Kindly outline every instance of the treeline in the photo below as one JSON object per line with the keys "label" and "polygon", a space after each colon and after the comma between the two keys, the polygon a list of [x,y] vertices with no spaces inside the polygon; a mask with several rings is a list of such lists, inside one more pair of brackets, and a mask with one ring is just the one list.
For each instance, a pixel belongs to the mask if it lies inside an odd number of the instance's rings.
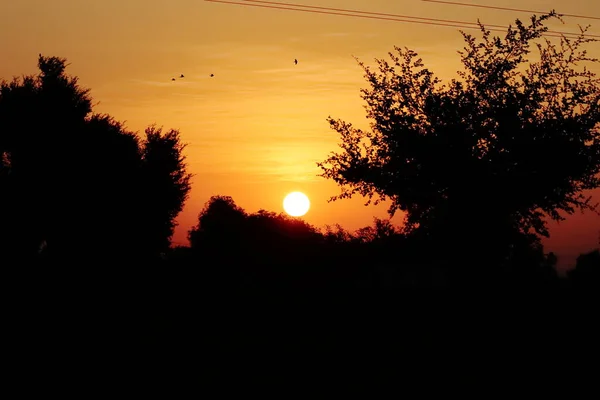
{"label": "treeline", "polygon": [[[445,287],[452,284],[555,286],[590,284],[596,277],[599,254],[597,250],[581,256],[574,271],[565,279],[559,278],[556,269],[557,258],[553,253],[545,254],[541,245],[523,242],[520,247],[514,247],[511,257],[494,269],[495,255],[479,260],[476,265],[469,265],[469,255],[465,254],[464,262],[448,266],[444,262],[446,255],[438,252],[433,242],[425,238],[403,232],[388,220],[375,218],[373,225],[351,232],[338,225],[318,229],[299,219],[263,210],[248,214],[228,196],[213,196],[200,213],[198,223],[188,233],[190,246],[175,247],[167,258],[178,266],[192,266],[211,278],[207,282],[225,282],[232,285],[261,285],[266,284],[305,287],[352,287],[356,288]],[[472,276],[474,270],[480,271]]]}
{"label": "treeline", "polygon": [[[562,284],[555,271],[556,256],[545,254],[536,236],[519,235],[512,241],[510,254],[476,252],[479,242],[452,249],[452,241],[423,229],[399,230],[387,220],[376,219],[373,225],[351,233],[338,225],[321,231],[299,219],[263,210],[249,214],[227,196],[213,196],[200,212],[197,225],[189,232],[189,246],[170,248],[176,218],[184,205],[191,187],[179,132],[150,126],[141,137],[107,115],[93,114],[90,92],[78,86],[76,78],[65,75],[65,59],[39,56],[40,74],[2,83],[0,87],[0,177],[1,259],[4,266],[24,266],[33,262],[45,265],[118,271],[121,276],[130,271],[161,265],[183,268],[204,284],[237,287],[260,285],[310,287],[442,287],[455,284]],[[598,280],[598,251],[582,256],[570,280],[588,285]],[[488,243],[507,238],[482,235]]]}

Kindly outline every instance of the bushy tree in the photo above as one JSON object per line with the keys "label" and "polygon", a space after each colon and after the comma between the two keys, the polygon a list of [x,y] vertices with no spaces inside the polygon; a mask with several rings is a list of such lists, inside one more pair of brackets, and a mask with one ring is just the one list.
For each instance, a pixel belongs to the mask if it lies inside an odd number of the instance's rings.
{"label": "bushy tree", "polygon": [[182,210],[191,188],[190,180],[192,175],[188,173],[183,151],[185,147],[181,140],[179,131],[172,129],[166,132],[155,126],[149,126],[145,132],[145,138],[141,144],[142,158],[142,170],[146,185],[145,196],[143,207],[145,212],[144,219],[149,227],[148,232],[152,232],[153,236],[147,239],[150,247],[165,252],[169,247],[176,223],[176,218]]}
{"label": "bushy tree", "polygon": [[362,242],[373,242],[378,241],[385,240],[398,235],[397,228],[393,225],[389,219],[374,218],[374,222],[373,226],[369,226],[361,228],[356,232],[357,239]]}
{"label": "bushy tree", "polygon": [[66,74],[66,60],[58,57],[42,57],[38,59],[39,74],[0,82],[0,155],[0,244],[3,260],[22,261],[36,256],[42,244],[50,259],[81,263],[92,260],[114,260],[127,257],[150,257],[166,250],[175,225],[175,218],[182,208],[190,188],[179,135],[177,131],[162,132],[154,127],[147,128],[145,141],[108,115],[92,113],[92,102],[89,90],[80,87],[77,78]]}
{"label": "bushy tree", "polygon": [[326,225],[322,233],[326,241],[334,244],[347,243],[356,240],[356,236],[351,232],[344,228],[339,224],[335,224],[334,226]]}
{"label": "bushy tree", "polygon": [[320,232],[312,226],[300,218],[291,217],[283,213],[277,213],[264,210],[261,210],[248,216],[248,228],[254,237],[255,232],[260,236],[264,236],[261,240],[272,241],[290,240],[301,245],[307,241],[314,240],[321,237]]}
{"label": "bushy tree", "polygon": [[42,240],[48,242],[48,250],[55,249],[58,244],[55,237],[59,236],[55,229],[64,230],[72,229],[73,220],[68,218],[70,206],[78,201],[72,196],[72,190],[77,183],[71,179],[78,173],[77,167],[83,156],[76,151],[78,134],[83,130],[92,107],[88,91],[79,87],[76,78],[65,75],[66,64],[64,59],[53,57],[47,58],[39,56],[38,65],[41,74],[0,82],[0,150],[5,161],[10,161],[2,167],[9,169],[10,173],[2,176],[2,245],[5,258],[9,254],[23,256],[36,254]]}
{"label": "bushy tree", "polygon": [[[470,232],[469,240],[493,236],[493,240],[529,230],[548,237],[545,218],[559,220],[578,209],[593,209],[594,205],[583,194],[585,190],[599,188],[600,158],[600,81],[586,64],[597,63],[582,47],[593,39],[587,37],[583,28],[578,38],[561,37],[558,42],[542,37],[547,30],[545,22],[558,16],[554,12],[540,17],[533,16],[528,26],[517,19],[514,27],[510,25],[504,38],[494,36],[481,24],[481,39],[461,32],[467,45],[459,53],[464,67],[458,78],[444,84],[424,64],[415,51],[398,47],[389,56],[391,61],[377,60],[378,68],[374,70],[360,62],[371,88],[361,90],[372,129],[366,131],[356,128],[350,123],[329,118],[330,125],[341,137],[341,151],[318,164],[324,172],[320,175],[341,185],[341,194],[330,199],[335,200],[359,194],[375,201],[390,200],[389,212],[405,211],[407,231],[418,229],[438,233],[447,238],[465,240],[463,232]],[[527,60],[533,46],[538,47],[538,61]]]}
{"label": "bushy tree", "polygon": [[211,197],[199,214],[197,225],[192,228],[188,233],[188,239],[192,248],[199,249],[221,242],[221,246],[226,247],[228,242],[233,241],[238,244],[243,234],[244,227],[247,216],[246,212],[240,207],[235,202],[230,196],[222,196],[218,195]]}

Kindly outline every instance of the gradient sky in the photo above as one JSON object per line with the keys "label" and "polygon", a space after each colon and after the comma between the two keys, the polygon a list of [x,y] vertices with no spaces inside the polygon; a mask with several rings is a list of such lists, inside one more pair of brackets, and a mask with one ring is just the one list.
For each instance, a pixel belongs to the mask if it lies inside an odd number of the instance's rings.
{"label": "gradient sky", "polygon": [[[261,208],[280,212],[285,194],[296,189],[309,195],[313,206],[304,220],[319,227],[337,222],[352,230],[372,223],[373,216],[385,217],[386,205],[365,207],[363,198],[327,203],[327,199],[340,191],[334,183],[315,176],[320,172],[315,164],[337,148],[338,138],[325,121],[328,115],[349,121],[359,127],[368,127],[359,90],[367,85],[353,55],[372,65],[375,57],[383,58],[396,45],[409,47],[419,52],[428,67],[444,79],[453,78],[460,65],[456,51],[463,47],[462,37],[455,28],[239,6],[196,0],[21,0],[0,2],[0,51],[0,78],[36,72],[37,53],[66,57],[71,63],[68,72],[80,77],[81,84],[92,89],[97,111],[109,113],[137,132],[152,123],[182,130],[191,171],[195,174],[191,196],[181,216],[174,241],[185,245],[187,231],[196,221],[198,213],[212,194],[229,195],[249,213]],[[530,14],[428,3],[417,0],[287,0],[292,3],[475,22],[479,17],[484,23],[506,25],[518,18],[527,19]],[[563,267],[570,264],[579,253],[597,247],[600,218],[592,213],[574,215],[560,225],[552,224],[552,238],[546,242],[547,250],[558,252]],[[493,0],[479,4],[545,11],[553,8],[562,13],[600,16],[600,2],[593,0]],[[577,24],[593,24],[590,33],[600,34],[600,20],[567,19],[564,26],[551,25],[554,30],[577,31]],[[592,55],[600,56],[600,43],[589,46]],[[184,73],[186,79],[171,82],[171,78]],[[600,190],[594,196],[600,201]]]}

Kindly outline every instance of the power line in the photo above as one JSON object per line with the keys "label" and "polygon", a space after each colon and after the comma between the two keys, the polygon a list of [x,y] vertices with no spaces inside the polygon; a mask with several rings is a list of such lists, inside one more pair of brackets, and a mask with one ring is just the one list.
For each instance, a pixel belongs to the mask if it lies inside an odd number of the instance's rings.
{"label": "power line", "polygon": [[[252,0],[241,0],[245,2],[256,3],[271,4],[283,6],[297,7],[333,11],[338,11],[347,13],[371,15],[398,18],[407,18],[419,20],[439,22],[450,23],[465,25],[474,25],[475,29],[479,29],[479,25],[474,22],[450,20],[446,19],[441,19],[422,17],[418,17],[391,13],[371,12],[359,10],[316,6],[293,3],[288,3],[276,1]],[[548,30],[547,33],[561,35],[578,35],[578,33],[569,32],[553,31]],[[504,25],[485,24],[486,27],[490,27],[507,29],[508,27]],[[600,35],[595,35],[587,34],[588,37],[596,37],[600,38]]]}
{"label": "power line", "polygon": [[443,26],[473,29],[477,27],[469,26],[464,26],[458,25],[427,22],[418,21],[404,20],[393,18],[388,18],[373,16],[357,14],[333,12],[298,8],[269,5],[253,4],[246,2],[239,2],[219,0],[206,0],[204,1],[219,3],[248,6],[267,8],[314,13],[334,15],[365,18],[383,20],[387,20],[401,22],[409,22]]}
{"label": "power line", "polygon": [[[339,11],[348,13],[352,13],[370,15],[382,16],[398,18],[409,18],[419,20],[445,22],[462,24],[466,24],[477,25],[477,23],[470,22],[441,19],[421,17],[417,17],[398,14],[375,12],[369,12],[360,10],[346,9],[334,8],[328,7],[314,6],[299,4],[279,2],[268,1],[250,0],[243,0],[244,2],[259,3],[272,4],[306,8],[313,9],[317,9],[333,11]],[[505,26],[493,25],[488,25],[490,26],[501,27]]]}
{"label": "power line", "polygon": [[[215,0],[204,0],[208,2],[236,5],[256,7],[313,13],[372,19],[379,20],[384,20],[396,22],[404,22],[438,26],[462,28],[463,29],[480,29],[475,23],[465,22],[457,22],[461,24],[472,24],[470,25],[459,25],[450,20],[438,20],[450,23],[442,23],[426,21],[411,20],[373,15],[357,14],[356,11],[348,10],[348,12],[338,12],[312,9],[283,6],[284,3],[269,2],[276,4],[282,4],[281,6],[260,4],[255,4],[255,1],[245,0],[242,2],[237,1]],[[575,37],[578,34],[566,32],[555,32],[547,31],[544,36],[561,38],[563,34],[564,36],[571,35]],[[505,30],[492,28],[488,31],[506,32]],[[588,37],[600,37],[600,35],[588,35]],[[419,17],[407,17],[404,18],[423,18]],[[312,6],[302,6],[305,7],[314,7]]]}
{"label": "power line", "polygon": [[[546,12],[521,9],[511,8],[505,7],[491,6],[478,4],[457,2],[450,1],[434,0],[422,0],[420,1],[427,2],[437,3],[444,4],[471,7],[508,11],[524,12],[538,14],[545,14]],[[577,18],[597,20],[600,20],[600,17],[592,16],[588,16],[571,14],[567,14],[559,13],[563,16]]]}
{"label": "power line", "polygon": [[[387,20],[401,22],[409,22],[452,27],[476,29],[478,27],[470,26],[465,26],[453,24],[445,24],[428,22],[405,20],[394,18],[389,18],[358,14],[324,11],[308,9],[269,5],[255,4],[251,3],[246,0],[242,0],[242,2],[219,0],[204,0],[210,2],[257,7],[275,9],[313,13],[344,16],[366,18],[370,19]],[[282,3],[270,2],[277,4],[284,4]]]}

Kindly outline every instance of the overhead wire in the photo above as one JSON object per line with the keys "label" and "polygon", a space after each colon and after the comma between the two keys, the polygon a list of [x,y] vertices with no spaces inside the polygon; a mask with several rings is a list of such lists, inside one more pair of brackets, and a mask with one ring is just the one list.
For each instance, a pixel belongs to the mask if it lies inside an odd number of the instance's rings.
{"label": "overhead wire", "polygon": [[[226,0],[204,0],[209,2],[274,9],[333,15],[399,22],[414,23],[437,26],[450,27],[466,29],[480,29],[479,24],[472,22],[410,16],[397,14],[373,12],[349,9],[316,6],[300,4],[269,1],[249,0],[234,1]],[[576,37],[580,34],[569,32],[547,31],[544,35],[550,37]],[[509,27],[501,25],[483,24],[490,31],[504,32]],[[593,35],[585,33],[587,37],[595,37],[600,38],[600,35]]]}
{"label": "overhead wire", "polygon": [[[411,16],[398,14],[377,12],[372,12],[352,9],[334,8],[293,3],[289,3],[278,1],[254,0],[241,0],[244,2],[269,4],[280,5],[295,7],[345,12],[348,13],[352,13],[390,17],[397,18],[407,18],[419,20],[439,22],[452,23],[468,25],[474,25],[475,28],[479,29],[479,25],[475,22],[461,21],[453,20]],[[579,33],[569,32],[553,31],[549,30],[548,33],[554,34],[575,35],[576,37]],[[504,25],[485,24],[486,27],[500,28],[507,29],[508,27]],[[600,35],[585,34],[589,37],[596,37],[600,38]]]}
{"label": "overhead wire", "polygon": [[[253,0],[241,0],[245,2],[258,3],[281,5],[313,9],[317,9],[350,13],[391,17],[396,18],[408,18],[412,19],[429,21],[440,22],[477,25],[477,23],[471,22],[442,19],[423,17],[418,17],[398,14],[377,12],[372,12],[352,9],[334,8],[330,7],[314,6],[302,4],[288,3],[271,1]],[[487,25],[494,27],[505,27],[498,25]]]}
{"label": "overhead wire", "polygon": [[[524,12],[538,14],[542,14],[547,13],[542,11],[535,11],[523,9],[486,5],[471,3],[455,2],[451,1],[439,0],[420,0],[424,2],[438,3],[443,4],[460,6],[467,7],[474,7],[488,9],[507,11]],[[596,16],[591,16],[571,14],[560,13],[562,16],[569,17],[585,19],[600,20],[600,17]]]}
{"label": "overhead wire", "polygon": [[256,4],[243,0],[245,2],[238,1],[216,0],[204,0],[209,2],[239,5],[284,10],[323,14],[344,16],[383,20],[387,20],[399,22],[405,22],[422,23],[434,25],[463,28],[477,28],[453,24],[447,24],[419,21],[404,20],[395,18],[388,18],[377,16],[358,14],[335,12],[298,8],[283,6],[268,5]]}

